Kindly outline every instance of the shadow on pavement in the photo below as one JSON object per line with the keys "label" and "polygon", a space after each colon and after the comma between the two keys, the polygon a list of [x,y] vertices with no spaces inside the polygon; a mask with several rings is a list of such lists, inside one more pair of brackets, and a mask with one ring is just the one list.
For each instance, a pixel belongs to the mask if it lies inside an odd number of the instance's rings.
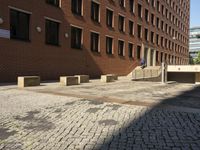
{"label": "shadow on pavement", "polygon": [[150,109],[133,120],[125,127],[116,132],[100,146],[95,149],[100,149],[104,150],[109,149],[117,150],[115,149],[123,150],[150,149],[154,150],[156,149],[169,150],[173,149],[180,150],[186,149],[184,150],[195,149],[200,149],[200,113],[188,113],[181,111],[175,110],[161,109],[163,104],[187,107],[192,107],[196,106],[196,108],[200,108],[200,86],[195,86],[193,90],[183,92],[183,93],[175,97],[163,100],[164,101]]}

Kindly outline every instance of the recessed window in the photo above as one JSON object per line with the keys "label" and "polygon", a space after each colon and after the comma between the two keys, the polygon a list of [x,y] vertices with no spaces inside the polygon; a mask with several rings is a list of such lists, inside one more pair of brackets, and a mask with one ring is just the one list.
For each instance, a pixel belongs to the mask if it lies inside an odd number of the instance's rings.
{"label": "recessed window", "polygon": [[160,12],[160,2],[157,0],[157,11]]}
{"label": "recessed window", "polygon": [[46,44],[55,45],[59,45],[59,24],[60,23],[56,22],[50,20],[46,20],[46,25],[45,27],[46,31],[45,29],[46,39]]}
{"label": "recessed window", "polygon": [[82,29],[81,28],[73,27],[72,25],[71,30],[71,48],[77,49],[81,49],[82,47]]}
{"label": "recessed window", "polygon": [[151,0],[151,3],[152,7],[155,7],[155,0]]}
{"label": "recessed window", "polygon": [[124,45],[125,47],[124,41],[120,40],[118,42],[118,55],[123,56],[124,56]]}
{"label": "recessed window", "polygon": [[151,43],[154,43],[154,32],[151,32]]}
{"label": "recessed window", "polygon": [[139,25],[137,27],[138,35],[137,33],[138,38],[142,38],[142,27],[143,26]]}
{"label": "recessed window", "polygon": [[59,7],[60,3],[60,0],[46,0],[46,4],[47,3],[54,6]]}
{"label": "recessed window", "polygon": [[123,16],[119,15],[119,20],[118,25],[119,31],[124,32],[124,28],[125,24],[124,26],[125,22],[125,18]]}
{"label": "recessed window", "polygon": [[109,54],[113,54],[113,38],[109,37],[106,37],[106,53]]}
{"label": "recessed window", "polygon": [[148,22],[149,22],[149,12],[146,8],[145,10],[145,21]]}
{"label": "recessed window", "polygon": [[82,13],[82,0],[71,0],[71,7],[72,13],[77,14],[75,15],[80,15],[81,17]]}
{"label": "recessed window", "polygon": [[137,46],[137,59],[138,59],[142,58],[140,57],[141,53],[141,46]]}
{"label": "recessed window", "polygon": [[133,21],[129,20],[129,34],[132,35],[134,34],[134,25]]}
{"label": "recessed window", "polygon": [[133,58],[134,57],[133,54],[134,56],[133,49],[133,45],[134,44],[130,43],[128,45],[128,49],[129,55],[128,53],[129,57],[129,58]]}
{"label": "recessed window", "polygon": [[138,4],[138,17],[141,18],[142,18],[142,5],[140,4]]}
{"label": "recessed window", "polygon": [[91,32],[91,51],[95,52],[99,52],[99,34],[97,33]]}
{"label": "recessed window", "polygon": [[92,1],[91,4],[91,19],[96,22],[99,22],[99,6],[100,8],[99,4]]}
{"label": "recessed window", "polygon": [[134,13],[134,5],[135,1],[133,0],[129,0],[130,8],[130,12]]}
{"label": "recessed window", "polygon": [[10,10],[10,38],[13,39],[17,39],[27,41],[29,40],[29,36],[30,20],[30,15],[19,11],[14,10]]}
{"label": "recessed window", "polygon": [[156,44],[159,45],[159,36],[160,35],[156,34]]}
{"label": "recessed window", "polygon": [[145,40],[148,41],[148,29],[145,29],[145,34],[144,37],[145,35]]}
{"label": "recessed window", "polygon": [[119,5],[124,8],[125,6],[125,0],[119,0]]}
{"label": "recessed window", "polygon": [[151,24],[154,25],[154,21],[155,17],[154,19],[154,14],[151,14]]}
{"label": "recessed window", "polygon": [[106,23],[108,27],[113,27],[113,11],[112,11],[108,9],[106,11]]}
{"label": "recessed window", "polygon": [[160,26],[160,20],[157,16],[156,23],[157,28],[161,27]]}

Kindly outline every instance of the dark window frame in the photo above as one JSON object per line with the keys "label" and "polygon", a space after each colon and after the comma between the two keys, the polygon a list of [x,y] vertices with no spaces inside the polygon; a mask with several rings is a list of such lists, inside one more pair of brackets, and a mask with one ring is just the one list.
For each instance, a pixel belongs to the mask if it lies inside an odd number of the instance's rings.
{"label": "dark window frame", "polygon": [[46,3],[53,6],[58,7],[60,7],[60,0],[46,0]]}
{"label": "dark window frame", "polygon": [[[10,9],[10,38],[12,39],[24,41],[30,41],[30,18],[31,14],[30,14],[20,11],[14,9]],[[22,22],[24,16],[27,20],[24,22]]]}
{"label": "dark window frame", "polygon": [[82,28],[74,27],[76,26],[71,26],[71,48],[76,49],[82,49],[82,39],[83,33]]}
{"label": "dark window frame", "polygon": [[[128,52],[129,58],[134,58],[133,53],[134,55],[134,45],[132,43],[128,43]],[[131,48],[131,49],[130,50],[130,48]]]}
{"label": "dark window frame", "polygon": [[120,56],[124,56],[125,46],[125,42],[122,40],[118,40],[118,55]]}
{"label": "dark window frame", "polygon": [[82,15],[83,7],[82,9],[83,1],[81,0],[71,0],[71,10],[73,14],[80,16],[82,16]]}
{"label": "dark window frame", "polygon": [[91,32],[90,36],[91,50],[93,52],[99,52],[99,48],[100,44],[99,46],[100,41],[99,43],[100,38],[98,37],[100,37],[98,33],[92,32]]}
{"label": "dark window frame", "polygon": [[[45,22],[45,43],[49,45],[52,45],[59,46],[59,29],[60,23],[58,22],[53,21],[48,19],[46,19]],[[50,31],[53,30],[55,31]]]}
{"label": "dark window frame", "polygon": [[[113,55],[113,38],[112,37],[108,37],[107,35],[106,40],[106,53],[110,55]],[[111,43],[110,44],[110,42],[111,42]]]}
{"label": "dark window frame", "polygon": [[91,19],[94,21],[99,23],[100,21],[100,4],[93,1],[91,1]]}
{"label": "dark window frame", "polygon": [[125,32],[125,17],[121,15],[119,15],[118,20],[118,28],[120,32]]}
{"label": "dark window frame", "polygon": [[[113,28],[113,22],[115,22],[113,21],[113,16],[114,14],[113,11],[109,9],[106,9],[106,24],[107,24],[107,26]],[[110,18],[110,17],[112,17]],[[110,13],[110,14],[109,14]],[[111,16],[110,16],[111,15]],[[111,20],[110,20],[111,19]]]}

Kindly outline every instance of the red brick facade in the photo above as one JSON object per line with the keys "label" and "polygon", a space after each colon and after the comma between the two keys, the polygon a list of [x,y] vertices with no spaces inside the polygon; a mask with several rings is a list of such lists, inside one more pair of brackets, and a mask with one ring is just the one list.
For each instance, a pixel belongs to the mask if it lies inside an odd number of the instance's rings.
{"label": "red brick facade", "polygon": [[[83,0],[83,16],[76,16],[71,11],[71,0],[61,0],[61,7],[59,8],[50,5],[45,2],[45,0],[38,1],[30,0],[0,0],[0,16],[3,20],[3,24],[0,24],[0,29],[10,30],[10,17],[9,15],[10,9],[24,10],[30,13],[30,41],[26,42],[22,41],[4,38],[0,38],[0,82],[5,82],[16,81],[17,76],[26,75],[40,75],[42,80],[57,80],[62,75],[88,74],[92,77],[99,77],[101,74],[114,73],[121,75],[126,75],[132,71],[137,66],[139,61],[136,57],[136,52],[137,46],[142,46],[142,52],[145,47],[156,49],[156,64],[160,64],[161,60],[161,51],[163,54],[163,60],[167,54],[166,61],[170,64],[170,59],[173,55],[175,49],[176,60],[176,64],[186,64],[188,61],[188,47],[189,15],[189,0],[180,0],[182,3],[180,4],[179,0],[160,0],[160,11],[162,6],[168,9],[168,17],[174,16],[175,21],[168,19],[157,10],[157,0],[155,0],[155,9],[151,4],[151,0],[148,4],[147,0],[134,0],[134,13],[129,12],[129,0],[125,0],[125,8],[120,8],[118,0],[94,0],[100,4],[100,23],[94,23],[91,19],[91,0]],[[45,44],[45,18],[47,17],[60,21],[59,36],[59,46],[54,46]],[[82,42],[82,50],[72,49],[71,46],[71,26],[76,26],[81,27],[83,31]],[[175,42],[173,40],[174,35],[173,35],[162,30],[151,24],[151,13],[155,14],[155,21],[156,23],[156,17],[158,17],[171,27],[171,33],[173,28],[177,33]],[[95,53],[90,50],[90,32],[93,31],[98,32],[100,36],[100,53]],[[114,13],[114,28],[112,29],[108,28],[106,24],[106,8],[112,9]],[[106,36],[112,36],[114,40],[113,49],[113,55],[106,54]],[[120,14],[125,16],[125,33],[118,32],[118,15]],[[125,56],[118,56],[118,40],[121,39],[125,41]],[[156,34],[159,34],[159,41],[162,36],[172,42],[169,45],[156,44]],[[134,43],[134,58],[129,58],[128,53],[128,42]],[[134,36],[130,36],[128,33],[129,27],[129,20],[134,21]],[[141,39],[137,37],[137,24],[142,24],[142,37]],[[137,7],[139,2],[142,6],[142,19],[138,19]],[[145,7],[149,12],[149,24],[145,20]],[[149,29],[149,41],[145,41],[145,28]],[[151,43],[150,38],[152,30],[154,33],[154,43]],[[36,29],[36,27],[41,27],[42,30],[40,34]],[[64,36],[67,32],[68,37]],[[174,5],[174,9],[170,7]],[[178,9],[176,14],[175,9]],[[172,48],[173,41],[174,45]],[[177,44],[176,48],[175,43]]]}

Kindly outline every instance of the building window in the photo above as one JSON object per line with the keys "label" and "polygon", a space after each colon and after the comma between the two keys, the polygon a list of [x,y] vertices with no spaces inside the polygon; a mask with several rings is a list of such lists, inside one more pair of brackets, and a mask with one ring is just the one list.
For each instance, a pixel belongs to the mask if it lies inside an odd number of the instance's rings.
{"label": "building window", "polygon": [[128,46],[129,58],[133,58],[134,57],[133,54],[133,44],[131,43],[129,43]]}
{"label": "building window", "polygon": [[19,11],[14,10],[10,10],[10,38],[13,39],[17,39],[27,41],[29,40],[29,36],[30,20],[30,15]]}
{"label": "building window", "polygon": [[154,32],[151,32],[151,43],[154,43]]}
{"label": "building window", "polygon": [[106,53],[109,54],[113,54],[113,38],[109,37],[106,37]]}
{"label": "building window", "polygon": [[137,46],[137,59],[140,59],[141,51],[141,46]]}
{"label": "building window", "polygon": [[141,18],[142,18],[142,5],[140,4],[138,4],[138,17]]}
{"label": "building window", "polygon": [[157,11],[160,12],[160,2],[157,0]]}
{"label": "building window", "polygon": [[159,45],[159,36],[160,35],[156,34],[156,44]]}
{"label": "building window", "polygon": [[149,22],[149,12],[146,8],[145,10],[145,21],[148,22]]}
{"label": "building window", "polygon": [[46,20],[46,33],[45,31],[46,35],[46,44],[55,45],[59,45],[59,24],[60,23],[56,22],[50,20]]}
{"label": "building window", "polygon": [[125,44],[124,46],[124,41],[120,40],[118,42],[118,55],[123,56],[124,56],[124,48]]}
{"label": "building window", "polygon": [[99,22],[99,4],[92,1],[91,4],[91,19],[96,22]]}
{"label": "building window", "polygon": [[157,16],[156,23],[157,28],[160,28],[160,21],[158,17]]}
{"label": "building window", "polygon": [[152,7],[155,7],[155,0],[151,0],[151,3]]}
{"label": "building window", "polygon": [[75,15],[80,15],[81,17],[82,13],[82,0],[71,0],[71,7],[72,13],[77,14]]}
{"label": "building window", "polygon": [[134,13],[134,0],[129,0],[130,8],[130,12]]}
{"label": "building window", "polygon": [[106,11],[106,23],[108,27],[113,27],[113,11],[112,11],[108,9]]}
{"label": "building window", "polygon": [[134,34],[134,25],[133,21],[130,21],[129,19],[129,34],[132,35]]}
{"label": "building window", "polygon": [[137,29],[138,33],[138,38],[142,38],[142,27],[143,26],[139,25],[137,27],[138,31]]}
{"label": "building window", "polygon": [[119,5],[124,8],[125,6],[125,0],[119,0]]}
{"label": "building window", "polygon": [[91,32],[91,51],[95,52],[99,52],[99,34],[97,33]]}
{"label": "building window", "polygon": [[145,29],[145,40],[148,41],[148,29]]}
{"label": "building window", "polygon": [[151,14],[151,24],[154,25],[154,14]]}
{"label": "building window", "polygon": [[54,6],[59,7],[60,3],[60,0],[46,0],[46,4],[47,3]]}
{"label": "building window", "polygon": [[82,48],[82,29],[75,27],[72,26],[71,29],[71,48],[80,49]]}
{"label": "building window", "polygon": [[119,20],[118,25],[119,31],[124,32],[124,25],[125,21],[124,23],[125,18],[123,16],[119,15]]}

